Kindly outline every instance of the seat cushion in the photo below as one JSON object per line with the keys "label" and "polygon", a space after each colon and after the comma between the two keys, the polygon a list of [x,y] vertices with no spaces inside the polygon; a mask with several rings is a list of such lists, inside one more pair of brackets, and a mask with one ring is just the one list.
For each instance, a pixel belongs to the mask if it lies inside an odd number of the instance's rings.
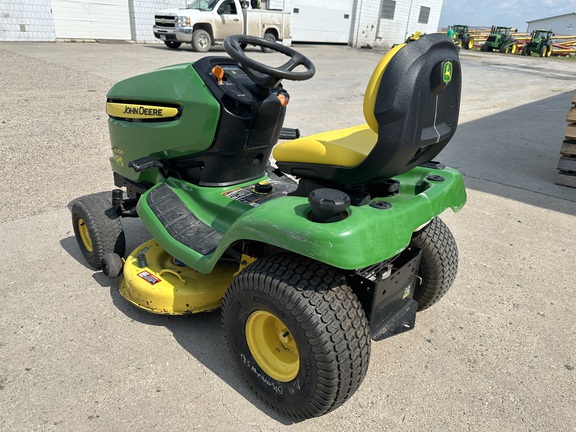
{"label": "seat cushion", "polygon": [[281,143],[276,146],[272,156],[279,162],[304,163],[349,167],[353,167],[363,162],[376,143],[378,136],[368,125],[364,124],[358,126],[321,133]]}

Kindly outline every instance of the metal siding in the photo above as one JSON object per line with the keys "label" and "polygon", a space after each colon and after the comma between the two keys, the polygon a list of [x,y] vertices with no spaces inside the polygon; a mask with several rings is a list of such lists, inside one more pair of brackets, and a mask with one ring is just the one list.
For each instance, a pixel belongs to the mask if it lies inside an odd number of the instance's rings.
{"label": "metal siding", "polygon": [[529,22],[528,25],[527,32],[540,29],[551,30],[558,35],[576,35],[576,13],[554,17],[546,18]]}
{"label": "metal siding", "polygon": [[57,38],[92,39],[112,39],[129,40],[131,36],[128,4],[128,0],[52,0],[52,6],[55,29]]}

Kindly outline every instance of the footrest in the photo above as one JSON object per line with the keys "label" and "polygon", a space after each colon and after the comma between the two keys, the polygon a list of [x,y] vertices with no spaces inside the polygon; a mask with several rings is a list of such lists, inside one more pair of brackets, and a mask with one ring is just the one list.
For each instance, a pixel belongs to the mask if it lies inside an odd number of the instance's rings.
{"label": "footrest", "polygon": [[192,212],[184,203],[171,187],[166,184],[161,184],[149,193],[146,199],[146,203],[153,212],[169,234],[177,241],[198,253],[204,255],[209,255],[216,249],[222,239],[223,235],[196,217]]}

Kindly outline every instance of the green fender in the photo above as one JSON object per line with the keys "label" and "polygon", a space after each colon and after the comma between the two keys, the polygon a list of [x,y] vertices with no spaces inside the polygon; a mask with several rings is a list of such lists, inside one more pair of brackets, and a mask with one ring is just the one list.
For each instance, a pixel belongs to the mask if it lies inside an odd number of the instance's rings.
{"label": "green fender", "polygon": [[[450,168],[439,170],[419,167],[394,178],[400,181],[400,191],[397,195],[376,200],[385,201],[391,204],[391,209],[384,210],[367,205],[357,207],[351,206],[345,219],[332,223],[315,223],[308,219],[311,208],[306,197],[284,196],[276,198],[255,207],[233,200],[222,194],[232,188],[208,188],[196,186],[171,178],[167,182],[193,213],[205,223],[223,234],[220,244],[212,254],[201,255],[173,239],[167,232],[147,205],[145,198],[150,191],[144,194],[138,205],[138,213],[149,231],[166,251],[195,270],[204,273],[210,272],[228,247],[237,241],[252,240],[272,245],[320,261],[337,268],[349,270],[366,267],[397,255],[409,244],[414,231],[421,227],[448,208],[458,211],[466,202],[466,193],[460,173]],[[430,174],[442,177],[443,181],[429,179]]]}

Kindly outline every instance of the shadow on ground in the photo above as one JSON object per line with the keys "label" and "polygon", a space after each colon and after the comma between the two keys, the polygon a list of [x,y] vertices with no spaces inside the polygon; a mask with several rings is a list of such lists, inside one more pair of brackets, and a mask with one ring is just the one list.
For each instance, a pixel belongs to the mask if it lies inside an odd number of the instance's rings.
{"label": "shadow on ground", "polygon": [[[567,92],[555,96],[475,120],[460,124],[454,138],[439,156],[439,160],[447,165],[457,168],[464,174],[465,180],[483,180],[481,181],[466,181],[467,187],[560,212],[576,215],[576,189],[555,185],[561,145],[564,139],[566,127],[566,115],[570,107],[573,92]],[[467,109],[462,105],[461,110]]]}

